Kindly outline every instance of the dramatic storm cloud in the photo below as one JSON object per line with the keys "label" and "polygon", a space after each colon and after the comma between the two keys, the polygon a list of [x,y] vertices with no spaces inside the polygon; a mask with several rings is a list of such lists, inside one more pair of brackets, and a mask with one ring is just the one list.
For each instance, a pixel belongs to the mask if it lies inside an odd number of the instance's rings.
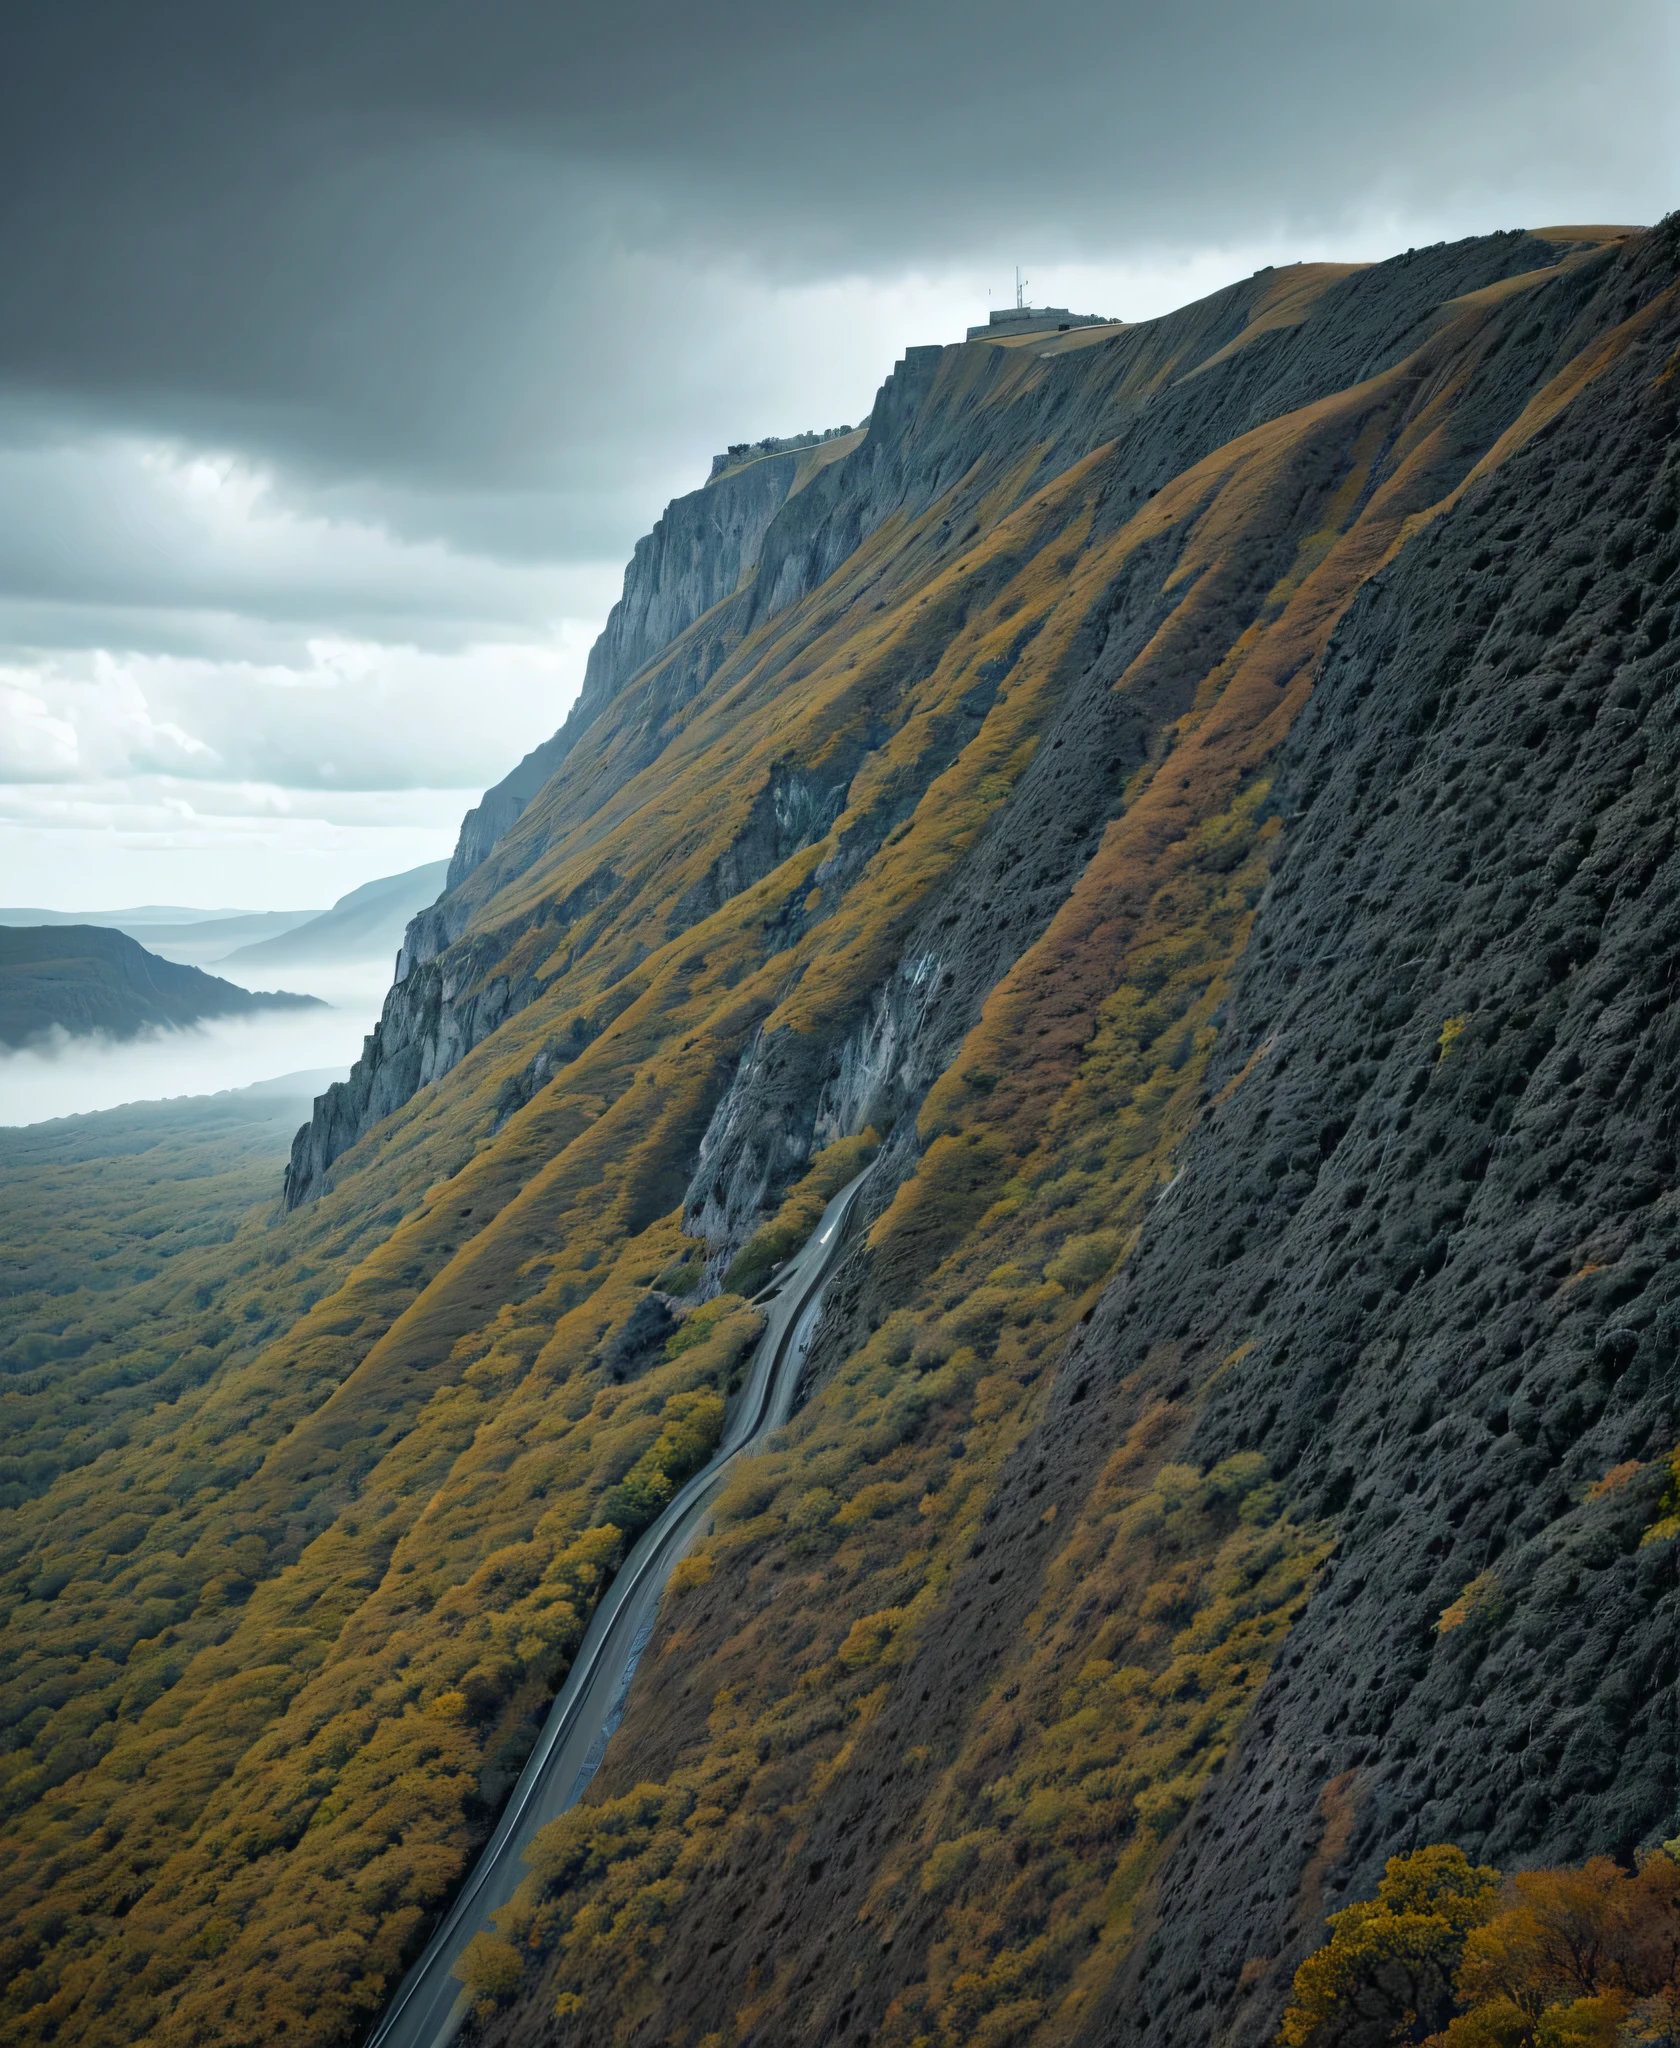
{"label": "dramatic storm cloud", "polygon": [[1017,4],[721,5],[303,0],[286,5],[14,5],[0,63],[0,836],[11,901],[311,901],[444,851],[462,806],[561,718],[632,540],[726,441],[856,419],[905,343],[953,338],[1028,267],[1034,298],[1137,316],[1266,262],[1322,253],[1364,256],[1447,235],[1559,219],[1649,220],[1680,194],[1672,117],[1677,17],[1662,0],[1468,0]]}

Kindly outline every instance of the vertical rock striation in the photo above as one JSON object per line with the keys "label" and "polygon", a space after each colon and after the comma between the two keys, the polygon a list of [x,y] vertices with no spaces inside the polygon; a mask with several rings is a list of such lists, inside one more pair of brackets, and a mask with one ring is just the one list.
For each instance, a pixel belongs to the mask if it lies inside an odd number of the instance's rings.
{"label": "vertical rock striation", "polygon": [[635,573],[596,707],[518,815],[410,933],[379,1033],[297,1142],[286,1215],[250,1214],[137,1296],[131,1331],[47,1296],[3,1317],[21,1451],[6,1464],[5,1863],[0,2032],[57,2048],[245,2035],[340,2048],[382,2001],[492,1826],[631,1530],[713,1441],[759,1319],[746,1299],[872,1151],[867,1213],[831,1276],[803,1403],[686,1561],[588,1797],[541,1848],[522,1899],[472,1951],[478,2041],[860,2042],[879,2048],[1260,2048],[1326,1911],[1367,1890],[1385,1855],[1442,1835],[1506,1864],[1639,1848],[1675,1834],[1680,1362],[1676,615],[1680,610],[1680,249],[1673,229],[1491,236],[1378,264],[1267,271],[1161,321],[1090,338],[910,351],[862,438],[791,449],[792,476],[747,478],[734,542],[674,517]]}
{"label": "vertical rock striation", "polygon": [[582,691],[559,731],[530,752],[466,814],[448,873],[445,890],[454,890],[485,859],[632,675],[753,574],[767,529],[792,488],[800,466],[800,451],[763,456],[670,503],[650,534],[638,541],[626,570],[622,592],[588,658]]}

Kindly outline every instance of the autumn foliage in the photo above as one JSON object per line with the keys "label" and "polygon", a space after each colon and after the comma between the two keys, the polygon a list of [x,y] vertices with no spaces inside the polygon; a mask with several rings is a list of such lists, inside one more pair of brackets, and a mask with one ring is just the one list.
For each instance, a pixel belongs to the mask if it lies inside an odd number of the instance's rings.
{"label": "autumn foliage", "polygon": [[[831,1357],[778,1444],[731,1477],[711,1536],[684,1562],[591,1800],[539,1837],[521,1897],[467,1955],[466,1979],[489,2008],[532,1996],[593,2044],[671,2032],[665,2000],[712,1998],[714,2043],[845,2032],[851,2008],[759,1971],[770,1898],[838,1879],[858,1845],[811,1847],[841,1802],[893,1809],[843,1908],[896,1958],[882,2044],[1066,2039],[1106,1999],[1179,1823],[1220,1769],[1306,1598],[1332,1532],[1299,1515],[1259,1452],[1200,1461],[1192,1437],[1207,1387],[1244,1352],[1192,1362],[1176,1337],[1125,1363],[1119,1425],[1097,1481],[1061,1499],[1027,1479],[1035,1599],[948,1729],[929,1725],[937,1657],[1010,1592],[995,1515],[1076,1335],[1176,1178],[1183,1139],[1212,1108],[1207,1075],[1281,831],[1269,769],[1345,607],[1460,481],[1482,415],[1453,412],[1522,296],[1460,302],[1406,360],[1210,447],[1186,427],[1179,471],[1143,495],[1118,440],[1038,486],[1039,357],[951,349],[929,415],[995,422],[995,451],[925,504],[895,510],[816,591],[750,625],[747,588],[639,674],[473,882],[463,972],[535,991],[492,1035],[339,1158],[318,1201],[284,1215],[243,1160],[69,1177],[54,1165],[0,1190],[0,1606],[1,2038],[20,2042],[335,2045],[365,2030],[491,1827],[625,1545],[710,1453],[761,1322],[748,1303],[875,1145],[865,1128],[766,1183],[761,1224],[723,1274],[681,1223],[703,1136],[747,1049],[762,1036],[848,1042],[983,838],[1015,835],[1014,796],[1088,674],[1129,713],[1099,829],[1002,952],[982,1016],[889,1142],[908,1165],[869,1242],[884,1312]],[[1444,1864],[1360,1924],[1415,1989],[1407,2025],[1446,2025],[1499,1899]],[[1272,308],[1230,341],[1228,297],[1087,358],[1084,406],[1119,430],[1173,380],[1272,344]],[[730,894],[718,878],[788,764],[846,795],[829,833]],[[1540,2009],[1620,1999],[1633,2025],[1650,1974],[1623,1973]],[[1340,1960],[1301,2041],[1405,2038],[1333,2033]],[[723,1900],[729,1941],[701,1946],[699,1902]],[[1527,2014],[1534,1973],[1475,2008]]]}
{"label": "autumn foliage", "polygon": [[1377,2043],[1425,2043],[1434,2048],[1667,2048],[1680,2039],[1680,1865],[1667,1848],[1646,1854],[1631,1872],[1602,1856],[1580,1866],[1519,1872],[1503,1882],[1490,1866],[1472,1866],[1457,1847],[1438,1845],[1390,1861],[1375,1899],[1356,1903],[1331,1916],[1332,1939],[1301,1966],[1279,2039],[1285,2048],[1377,2048]]}

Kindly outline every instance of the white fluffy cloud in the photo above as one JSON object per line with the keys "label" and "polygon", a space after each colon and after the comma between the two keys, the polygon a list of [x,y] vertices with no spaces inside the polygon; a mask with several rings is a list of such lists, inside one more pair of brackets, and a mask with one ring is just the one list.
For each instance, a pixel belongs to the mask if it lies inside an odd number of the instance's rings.
{"label": "white fluffy cloud", "polygon": [[499,777],[521,753],[554,730],[580,685],[591,623],[565,621],[542,643],[493,643],[446,652],[357,640],[311,639],[294,662],[259,662],[99,649],[41,655],[33,665],[0,669],[0,782],[16,784],[163,775],[187,781],[349,791],[478,787]]}
{"label": "white fluffy cloud", "polygon": [[617,563],[505,561],[290,500],[273,474],[227,454],[154,441],[58,432],[0,447],[0,888],[9,902],[94,910],[146,899],[277,907],[331,900],[358,882],[447,854],[462,811],[522,753],[557,727],[580,685],[588,647],[617,586]]}
{"label": "white fluffy cloud", "polygon": [[468,787],[372,792],[293,791],[272,783],[186,781],[158,774],[0,785],[0,896],[6,905],[96,912],[147,903],[238,909],[322,908],[359,882],[421,865],[449,853],[462,812],[480,793]]}

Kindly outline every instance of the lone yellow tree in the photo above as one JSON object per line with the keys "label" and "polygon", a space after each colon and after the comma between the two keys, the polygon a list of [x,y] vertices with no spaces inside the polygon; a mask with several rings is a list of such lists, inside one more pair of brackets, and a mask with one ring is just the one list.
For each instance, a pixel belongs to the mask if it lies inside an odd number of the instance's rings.
{"label": "lone yellow tree", "polygon": [[1390,1862],[1376,1900],[1358,1903],[1331,1917],[1332,1940],[1301,1965],[1279,2038],[1286,2048],[1376,2048],[1376,2044],[1412,2042],[1433,2048],[1673,2048],[1680,2039],[1680,1866],[1674,1844],[1646,1855],[1632,1872],[1603,1856],[1574,1867],[1516,1873],[1504,1882],[1490,1867],[1472,1867],[1459,1849],[1442,1844]]}
{"label": "lone yellow tree", "polygon": [[1490,1866],[1472,1866],[1457,1847],[1438,1845],[1389,1861],[1375,1900],[1356,1903],[1331,1916],[1332,1940],[1302,1964],[1294,1981],[1294,2001],[1285,2016],[1279,2040],[1288,2048],[1378,2048],[1378,2044],[1420,2042],[1449,2021],[1454,2008],[1453,1985],[1470,1932],[1491,1916],[1498,1902],[1500,1873]]}

